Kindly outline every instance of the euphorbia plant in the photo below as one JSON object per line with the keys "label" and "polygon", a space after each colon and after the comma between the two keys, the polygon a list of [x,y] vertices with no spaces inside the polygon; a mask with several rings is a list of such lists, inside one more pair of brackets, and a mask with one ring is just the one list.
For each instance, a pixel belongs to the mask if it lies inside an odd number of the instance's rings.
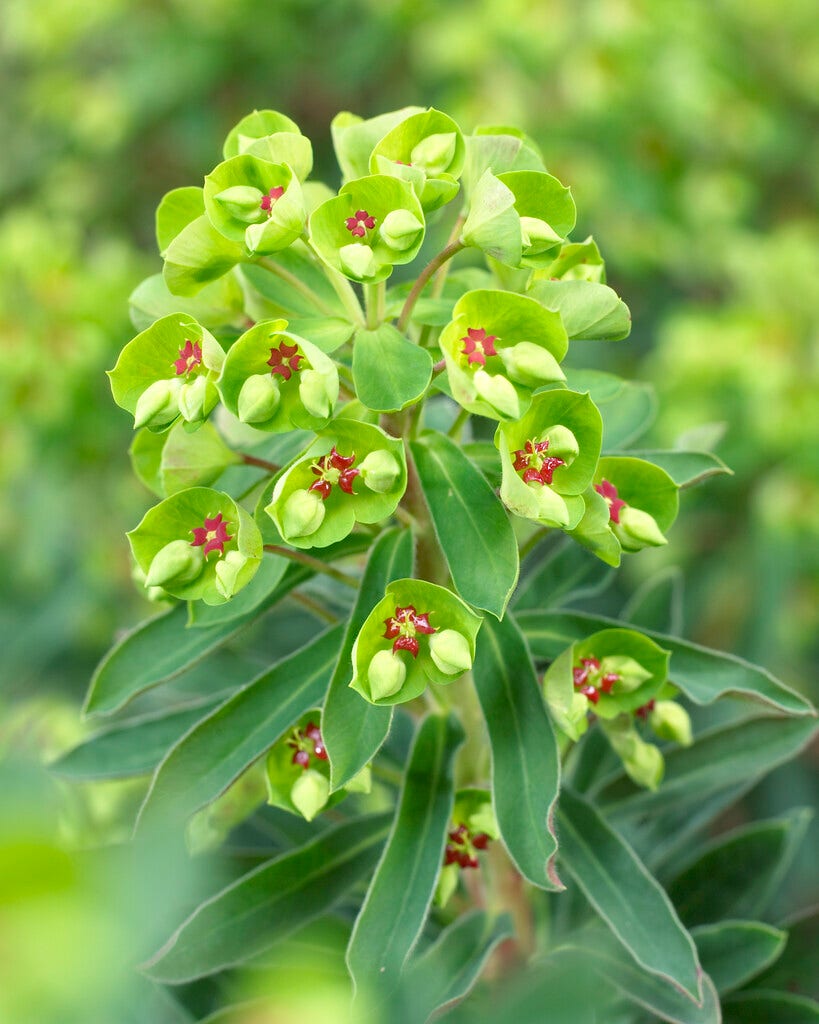
{"label": "euphorbia plant", "polygon": [[[807,702],[762,670],[671,636],[582,610],[583,599],[601,592],[623,557],[666,544],[682,489],[725,469],[714,455],[683,451],[633,452],[629,447],[647,425],[641,395],[628,382],[594,369],[595,342],[618,341],[630,333],[629,311],[608,285],[597,245],[568,238],[576,220],[572,193],[547,171],[535,144],[515,128],[487,126],[467,135],[444,113],[408,108],[368,120],[340,113],[332,134],[344,180],[337,193],[311,178],[312,148],[293,121],[274,111],[254,112],[235,126],[203,188],[176,188],[159,204],[157,233],[165,270],[140,287],[133,317],[141,333],[126,345],[110,377],[115,400],[135,418],[134,469],[160,500],[129,535],[140,585],[168,608],[120,641],[95,674],[85,709],[90,716],[115,716],[115,726],[62,763],[93,762],[97,775],[129,773],[120,758],[143,738],[146,749],[135,773],[151,770],[137,831],[209,821],[209,839],[295,814],[311,824],[276,832],[265,861],[198,908],[143,969],[157,982],[183,984],[281,950],[320,920],[336,922],[330,957],[347,964],[353,1020],[419,1021],[465,996],[483,974],[485,989],[519,976],[545,1000],[577,985],[561,1020],[585,1020],[591,998],[636,1021],[646,1008],[666,1021],[710,1021],[754,994],[729,995],[771,962],[782,936],[764,923],[764,902],[749,897],[688,913],[689,898],[712,883],[706,864],[729,865],[699,839],[709,822],[750,783],[802,747],[813,731]],[[707,705],[728,694],[737,701],[709,728]],[[776,877],[785,854],[769,852],[757,869]],[[746,943],[741,971],[724,966],[737,943]],[[501,995],[511,1015],[521,992]],[[478,994],[469,1019],[485,1019]]]}

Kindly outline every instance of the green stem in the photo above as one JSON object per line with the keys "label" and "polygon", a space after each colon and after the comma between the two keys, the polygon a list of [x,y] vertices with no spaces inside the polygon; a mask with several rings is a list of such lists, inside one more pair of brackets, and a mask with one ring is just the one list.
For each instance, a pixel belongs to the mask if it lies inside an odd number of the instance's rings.
{"label": "green stem", "polygon": [[406,332],[413,309],[422,292],[432,276],[449,260],[465,247],[464,243],[457,239],[449,244],[428,263],[420,273],[411,290],[403,306],[397,325],[399,331]]}
{"label": "green stem", "polygon": [[374,330],[385,320],[386,298],[386,282],[381,282],[374,284],[364,284],[364,291],[366,314],[366,325],[368,330]]}
{"label": "green stem", "polygon": [[278,473],[282,467],[277,464],[251,455],[246,453],[238,453],[243,463],[247,465],[263,469],[270,473]]}
{"label": "green stem", "polygon": [[519,555],[521,561],[534,549],[539,542],[546,534],[548,528],[543,527],[535,530],[531,536],[520,546]]}
{"label": "green stem", "polygon": [[323,605],[309,596],[297,591],[293,591],[290,595],[291,599],[301,605],[318,618],[330,624],[335,624],[340,621],[339,616]]}
{"label": "green stem", "polygon": [[447,433],[448,436],[454,439],[459,440],[464,426],[471,415],[469,411],[465,409],[461,409]]}
{"label": "green stem", "polygon": [[315,572],[326,575],[344,585],[357,590],[359,586],[359,580],[353,576],[325,563],[320,560],[301,551],[274,544],[268,544],[263,546],[266,552],[279,555],[301,564]]}
{"label": "green stem", "polygon": [[268,257],[262,257],[257,261],[259,265],[277,276],[298,292],[319,310],[324,316],[333,316],[333,311],[317,294],[297,276]]}

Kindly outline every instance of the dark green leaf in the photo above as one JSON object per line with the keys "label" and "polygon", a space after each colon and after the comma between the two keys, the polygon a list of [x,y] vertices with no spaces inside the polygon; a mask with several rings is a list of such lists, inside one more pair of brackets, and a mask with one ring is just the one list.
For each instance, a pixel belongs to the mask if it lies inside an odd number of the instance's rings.
{"label": "dark green leaf", "polygon": [[765,990],[751,990],[729,996],[723,1004],[724,1016],[724,1024],[815,1024],[819,1019],[819,1003],[809,998],[788,993]]}
{"label": "dark green leaf", "polygon": [[354,341],[352,367],[357,397],[367,408],[381,412],[399,411],[415,401],[425,392],[431,380],[433,363],[430,353],[409,341],[391,325],[386,323],[374,331],[359,330]]}
{"label": "dark green leaf", "polygon": [[766,971],[763,976],[757,979],[756,986],[767,989],[785,990],[819,999],[819,974],[816,970],[816,951],[819,946],[819,904],[801,910],[779,924],[783,928],[787,928],[787,945],[783,954],[772,968]]}
{"label": "dark green leaf", "polygon": [[657,403],[653,387],[646,383],[628,380],[600,371],[583,369],[570,371],[568,385],[577,391],[588,391],[592,399],[598,407],[603,418],[603,451],[612,451],[624,448],[643,434],[656,417]]}
{"label": "dark green leaf", "polygon": [[669,566],[648,579],[635,591],[623,608],[621,614],[622,620],[642,630],[652,629],[676,635],[683,631],[683,575],[679,567]]}
{"label": "dark green leaf", "polygon": [[635,451],[631,450],[629,454],[653,463],[665,470],[679,487],[684,488],[694,486],[711,477],[725,474],[733,475],[733,471],[728,467],[713,453],[671,450],[651,450]]}
{"label": "dark green leaf", "polygon": [[513,603],[516,613],[526,610],[557,608],[576,600],[597,595],[605,589],[614,578],[614,570],[604,564],[589,551],[567,538],[562,538],[558,543],[543,551],[539,546],[524,563],[522,580],[514,596]]}
{"label": "dark green leaf", "polygon": [[760,922],[734,920],[693,928],[691,934],[695,941],[703,968],[712,980],[720,995],[740,987],[776,960],[781,954],[787,940],[787,933]]}
{"label": "dark green leaf", "polygon": [[502,617],[517,582],[519,567],[517,543],[506,511],[490,485],[453,441],[442,434],[426,431],[419,440],[411,443],[411,449],[437,534],[445,555],[457,590],[468,603]]}
{"label": "dark green leaf", "polygon": [[556,741],[524,639],[514,621],[509,616],[501,622],[486,618],[478,636],[477,654],[473,671],[477,690],[488,732],[492,758],[492,784],[494,808],[504,843],[517,867],[528,880],[540,888],[559,890],[564,888],[552,864],[557,847],[552,818],[560,782],[560,767]]}

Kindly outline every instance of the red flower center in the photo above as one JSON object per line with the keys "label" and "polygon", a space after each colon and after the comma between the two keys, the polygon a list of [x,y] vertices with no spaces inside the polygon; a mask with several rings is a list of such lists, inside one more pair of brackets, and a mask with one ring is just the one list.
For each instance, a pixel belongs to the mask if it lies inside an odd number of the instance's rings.
{"label": "red flower center", "polygon": [[456,828],[448,833],[448,840],[445,851],[445,865],[456,863],[462,868],[477,868],[479,865],[475,850],[485,850],[491,837],[484,833],[472,834],[465,824],[459,823]]}
{"label": "red flower center", "polygon": [[367,230],[375,227],[376,223],[376,218],[372,216],[365,210],[357,210],[354,216],[348,217],[345,221],[345,225],[352,235],[356,237],[365,237]]}
{"label": "red flower center", "polygon": [[487,334],[484,328],[468,328],[467,334],[460,339],[464,344],[461,353],[467,356],[467,364],[475,363],[482,366],[486,366],[486,358],[497,355],[494,345],[497,336]]}
{"label": "red flower center", "polygon": [[634,715],[645,721],[655,706],[655,700],[653,699],[635,710]]}
{"label": "red flower center", "polygon": [[345,494],[354,495],[353,483],[360,470],[352,467],[357,457],[354,452],[349,456],[341,456],[333,445],[330,453],[321,457],[311,465],[311,472],[319,478],[310,485],[309,490],[318,492],[323,500],[327,500],[331,493],[333,486],[337,485]]}
{"label": "red flower center", "polygon": [[178,357],[173,363],[175,370],[177,376],[185,375],[191,372],[201,364],[202,360],[202,349],[200,343],[186,339],[183,347],[178,350]]}
{"label": "red flower center", "polygon": [[287,745],[294,749],[294,753],[291,759],[292,763],[298,765],[306,770],[309,766],[312,757],[322,760],[328,760],[328,755],[324,746],[320,728],[311,721],[302,729],[294,729],[287,741]]}
{"label": "red flower center", "polygon": [[271,215],[273,206],[278,199],[284,194],[285,189],[281,186],[276,186],[278,187],[271,188],[267,194],[262,197],[260,204],[261,209]]}
{"label": "red flower center", "polygon": [[218,551],[219,555],[224,555],[224,545],[235,538],[227,532],[230,523],[223,520],[222,513],[218,513],[215,517],[205,517],[203,527],[192,528],[194,538],[190,546],[202,546],[205,558],[212,551]]}
{"label": "red flower center", "polygon": [[614,686],[620,680],[620,675],[616,673],[600,673],[601,666],[599,661],[594,657],[580,658],[580,665],[573,667],[573,678],[574,688],[585,696],[594,704],[598,704],[600,691],[610,695]]}
{"label": "red flower center", "polygon": [[429,622],[429,613],[417,613],[414,606],[397,606],[393,617],[384,620],[386,629],[383,635],[386,639],[394,640],[392,648],[394,654],[400,650],[406,650],[415,658],[420,650],[416,634],[432,634],[437,631]]}
{"label": "red flower center", "polygon": [[565,465],[565,461],[559,457],[543,455],[549,448],[549,440],[539,441],[527,440],[523,449],[514,451],[514,459],[513,466],[516,471],[521,474],[523,481],[527,483],[534,482],[543,485],[551,485],[553,481],[553,475],[556,469]]}
{"label": "red flower center", "polygon": [[619,524],[619,518],[620,510],[626,506],[626,502],[618,496],[618,492],[616,486],[604,479],[601,483],[595,485],[595,489],[606,501],[609,507],[610,521]]}
{"label": "red flower center", "polygon": [[298,364],[305,358],[299,353],[297,344],[290,345],[282,341],[278,347],[270,347],[270,357],[266,363],[271,367],[271,375],[280,375],[284,381],[289,380],[294,372],[299,372],[303,368]]}

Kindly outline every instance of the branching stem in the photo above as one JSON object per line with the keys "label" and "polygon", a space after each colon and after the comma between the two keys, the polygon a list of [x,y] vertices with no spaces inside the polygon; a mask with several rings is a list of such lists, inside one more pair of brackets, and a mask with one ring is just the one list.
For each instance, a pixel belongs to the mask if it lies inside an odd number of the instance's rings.
{"label": "branching stem", "polygon": [[274,544],[268,544],[263,546],[266,552],[279,555],[301,564],[315,572],[326,575],[344,585],[357,590],[359,586],[359,580],[353,576],[301,551]]}
{"label": "branching stem", "polygon": [[406,332],[413,309],[418,299],[432,276],[454,256],[465,247],[464,243],[457,239],[450,243],[427,264],[417,278],[403,306],[397,325],[399,331]]}

